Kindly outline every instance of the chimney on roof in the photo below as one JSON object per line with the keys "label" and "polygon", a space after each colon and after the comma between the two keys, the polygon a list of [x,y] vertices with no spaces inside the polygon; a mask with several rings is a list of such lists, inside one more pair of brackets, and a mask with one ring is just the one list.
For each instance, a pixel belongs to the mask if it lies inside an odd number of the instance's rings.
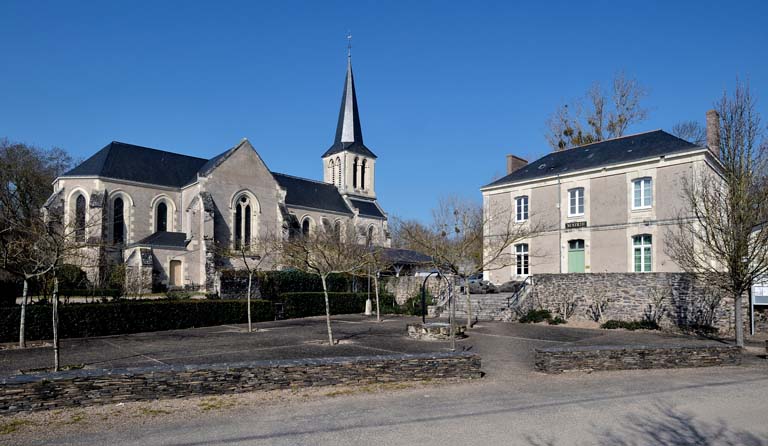
{"label": "chimney on roof", "polygon": [[527,160],[521,158],[510,154],[507,154],[507,175],[508,175],[520,169],[528,164]]}
{"label": "chimney on roof", "polygon": [[718,113],[715,109],[707,111],[706,116],[706,142],[709,149],[718,159],[720,155],[720,118]]}

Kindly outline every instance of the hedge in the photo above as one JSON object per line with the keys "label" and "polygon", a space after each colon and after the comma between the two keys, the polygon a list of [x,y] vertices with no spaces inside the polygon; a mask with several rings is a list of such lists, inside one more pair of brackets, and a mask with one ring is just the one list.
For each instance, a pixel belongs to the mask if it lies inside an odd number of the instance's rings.
{"label": "hedge", "polygon": [[[60,306],[60,337],[65,338],[101,336],[188,328],[247,322],[247,305],[245,301],[235,300],[220,301],[216,300],[155,300],[153,301],[129,301],[110,303],[69,304]],[[52,338],[51,317],[52,306],[48,305],[36,304],[27,306],[26,337],[31,340]],[[18,340],[20,305],[11,307],[0,308],[0,342],[10,342]],[[265,300],[253,300],[251,308],[253,321],[263,321],[274,320],[274,310],[273,303]]]}
{"label": "hedge", "polygon": [[[285,304],[285,318],[298,318],[314,316],[325,315],[325,305],[324,294],[321,292],[301,292],[299,293],[284,293],[279,296],[281,301]],[[329,304],[331,314],[355,314],[364,312],[367,298],[367,293],[329,293]]]}
{"label": "hedge", "polygon": [[[264,299],[277,300],[279,296],[286,293],[307,292],[323,292],[322,283],[319,276],[295,270],[287,270],[283,271],[269,271],[257,272],[254,279],[257,284]],[[328,291],[346,293],[352,291],[354,278],[348,275],[334,274],[327,279]],[[247,278],[247,272],[242,270],[225,270],[221,272],[222,288],[229,287],[233,279],[242,278]]]}

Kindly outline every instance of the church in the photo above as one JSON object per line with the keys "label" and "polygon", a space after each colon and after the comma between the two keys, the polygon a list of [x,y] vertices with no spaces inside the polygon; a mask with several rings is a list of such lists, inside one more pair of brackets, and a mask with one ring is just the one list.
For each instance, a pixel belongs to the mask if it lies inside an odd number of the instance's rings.
{"label": "church", "polygon": [[85,268],[91,280],[103,282],[113,266],[122,264],[139,279],[142,292],[161,289],[184,289],[205,292],[217,292],[219,270],[238,266],[235,257],[223,258],[221,253],[252,245],[260,236],[279,234],[284,236],[321,230],[347,231],[353,226],[361,241],[383,246],[390,246],[386,214],[378,203],[375,191],[375,168],[377,156],[364,144],[350,56],[348,55],[346,75],[334,143],[322,155],[323,182],[271,171],[246,138],[213,158],[206,159],[114,141],[74,168],[56,179],[45,209],[63,214],[67,227],[74,227],[73,235],[88,246],[90,262]]}

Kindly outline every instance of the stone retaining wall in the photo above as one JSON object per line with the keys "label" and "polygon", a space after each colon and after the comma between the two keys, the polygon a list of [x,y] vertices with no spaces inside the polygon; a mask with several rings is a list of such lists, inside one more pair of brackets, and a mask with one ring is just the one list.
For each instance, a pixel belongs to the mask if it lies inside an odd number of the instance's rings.
{"label": "stone retaining wall", "polygon": [[[733,332],[733,300],[716,289],[710,288],[692,274],[679,273],[587,273],[583,274],[539,274],[533,276],[533,289],[525,304],[531,307],[548,309],[555,314],[561,315],[567,306],[575,319],[591,319],[599,300],[606,301],[602,320],[633,320],[654,319],[663,327],[677,327],[714,326],[725,336]],[[747,302],[745,297],[744,319],[748,321]]]}
{"label": "stone retaining wall", "polygon": [[535,369],[547,373],[561,373],[567,371],[596,371],[646,369],[703,367],[741,364],[741,351],[738,347],[719,344],[705,345],[603,346],[561,347],[534,349]]}
{"label": "stone retaining wall", "polygon": [[463,352],[456,353],[406,354],[398,355],[247,362],[223,364],[177,366],[163,366],[106,370],[84,370],[30,375],[17,375],[0,379],[0,413],[42,410],[67,407],[109,404],[125,401],[151,400],[199,395],[229,394],[264,390],[344,384],[351,385],[393,382],[419,381],[448,378],[472,379],[481,377],[479,356]]}
{"label": "stone retaining wall", "polygon": [[[421,287],[424,282],[425,278],[417,276],[402,276],[398,277],[390,277],[386,278],[385,287],[386,292],[394,296],[399,305],[404,304],[409,298],[420,295]],[[445,286],[445,282],[437,277],[432,276],[427,279],[426,285],[428,293],[434,297],[438,296]]]}

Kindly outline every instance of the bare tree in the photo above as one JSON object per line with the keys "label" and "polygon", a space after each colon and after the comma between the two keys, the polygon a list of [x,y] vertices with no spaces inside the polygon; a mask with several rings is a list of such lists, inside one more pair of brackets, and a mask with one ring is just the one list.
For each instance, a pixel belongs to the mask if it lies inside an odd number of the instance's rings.
{"label": "bare tree", "polygon": [[648,111],[642,104],[643,98],[647,95],[647,91],[636,79],[627,77],[622,71],[613,76],[610,92],[606,92],[599,83],[594,83],[586,93],[584,98],[575,100],[568,104],[561,105],[548,119],[546,138],[553,150],[558,151],[611,138],[623,136],[631,125],[644,121],[647,117]]}
{"label": "bare tree", "polygon": [[219,250],[220,254],[235,260],[236,266],[241,268],[246,271],[248,276],[247,293],[246,297],[247,305],[248,333],[253,331],[252,325],[251,304],[254,274],[264,266],[270,264],[276,256],[275,254],[279,249],[279,245],[277,237],[271,234],[265,234],[257,237],[249,244],[241,243],[232,248],[226,247]]}
{"label": "bare tree", "polygon": [[701,275],[709,284],[722,290],[733,298],[736,340],[738,346],[744,346],[742,297],[756,280],[768,273],[768,184],[765,174],[768,160],[765,143],[762,139],[763,130],[749,85],[738,82],[732,96],[725,93],[715,106],[719,116],[719,141],[714,149],[719,150],[720,169],[695,172],[683,180],[683,196],[689,211],[679,217],[677,227],[670,232],[669,254],[684,270]]}
{"label": "bare tree", "polygon": [[357,233],[353,225],[349,224],[334,228],[318,228],[308,234],[304,234],[288,238],[282,242],[282,261],[285,265],[307,273],[319,276],[322,284],[325,302],[327,330],[329,345],[334,345],[333,334],[331,324],[329,296],[327,286],[327,279],[332,274],[360,274],[370,265],[371,253],[367,246],[359,241]]}
{"label": "bare tree", "polygon": [[671,130],[672,134],[680,138],[700,146],[706,146],[706,127],[696,121],[681,121],[674,125]]}
{"label": "bare tree", "polygon": [[389,270],[394,266],[386,252],[386,249],[382,247],[369,245],[369,259],[367,268],[365,270],[366,275],[374,281],[374,287],[376,310],[376,318],[377,322],[381,322],[380,303],[380,284],[379,279],[381,272]]}
{"label": "bare tree", "polygon": [[516,259],[512,249],[513,245],[538,233],[540,229],[538,224],[529,220],[524,222],[515,222],[511,210],[506,207],[486,207],[485,212],[479,204],[455,197],[441,199],[438,206],[433,212],[432,223],[428,226],[411,223],[397,223],[400,233],[410,247],[431,257],[434,268],[441,272],[443,276],[460,278],[464,285],[467,308],[467,326],[472,326],[472,310],[469,286],[469,277],[484,271],[496,270],[513,265]]}

